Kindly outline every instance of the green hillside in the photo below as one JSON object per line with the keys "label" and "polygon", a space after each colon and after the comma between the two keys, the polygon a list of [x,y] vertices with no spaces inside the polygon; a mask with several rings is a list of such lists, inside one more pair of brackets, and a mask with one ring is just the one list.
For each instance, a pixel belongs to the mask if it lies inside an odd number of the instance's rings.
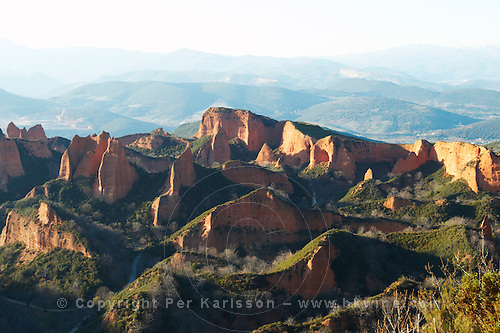
{"label": "green hillside", "polygon": [[341,97],[325,103],[314,106],[301,112],[297,120],[310,122],[336,129],[375,138],[389,134],[393,137],[399,135],[417,135],[444,128],[453,128],[460,125],[474,123],[474,119],[434,108],[397,100],[373,97]]}

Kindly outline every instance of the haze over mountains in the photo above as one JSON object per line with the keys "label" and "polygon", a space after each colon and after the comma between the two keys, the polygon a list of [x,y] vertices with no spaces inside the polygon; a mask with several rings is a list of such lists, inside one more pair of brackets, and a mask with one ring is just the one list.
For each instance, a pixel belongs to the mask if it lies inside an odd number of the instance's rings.
{"label": "haze over mountains", "polygon": [[338,130],[378,140],[405,142],[421,137],[432,140],[452,139],[482,143],[500,140],[500,130],[495,125],[500,112],[500,85],[500,48],[448,48],[433,46],[409,46],[372,53],[331,58],[283,58],[244,56],[236,57],[211,54],[184,49],[166,55],[116,49],[80,48],[56,49],[31,49],[0,40],[0,126],[5,127],[11,120],[26,127],[41,122],[49,135],[90,134],[106,130],[117,136],[133,132],[148,132],[161,126],[170,131],[182,124],[197,121],[208,107],[219,106],[247,109],[278,119],[288,119],[316,123]]}

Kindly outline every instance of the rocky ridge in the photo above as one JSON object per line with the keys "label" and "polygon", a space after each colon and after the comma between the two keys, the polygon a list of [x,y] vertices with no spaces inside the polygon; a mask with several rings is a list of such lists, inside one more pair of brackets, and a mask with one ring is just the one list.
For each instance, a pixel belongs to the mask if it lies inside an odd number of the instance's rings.
{"label": "rocky ridge", "polygon": [[92,257],[90,253],[80,241],[72,233],[65,231],[61,228],[63,223],[52,208],[51,209],[47,203],[41,202],[37,212],[37,219],[32,219],[13,211],[8,214],[5,227],[4,227],[0,236],[0,246],[20,242],[25,244],[26,248],[32,250],[46,252],[53,248],[61,248],[79,252],[88,257]]}
{"label": "rocky ridge", "polygon": [[68,148],[62,156],[60,169],[59,178],[67,180],[80,177],[95,177],[93,193],[95,197],[108,203],[112,203],[126,196],[139,176],[127,160],[123,146],[118,140],[110,137],[108,133],[103,132],[97,136],[96,135],[84,137],[75,136]]}

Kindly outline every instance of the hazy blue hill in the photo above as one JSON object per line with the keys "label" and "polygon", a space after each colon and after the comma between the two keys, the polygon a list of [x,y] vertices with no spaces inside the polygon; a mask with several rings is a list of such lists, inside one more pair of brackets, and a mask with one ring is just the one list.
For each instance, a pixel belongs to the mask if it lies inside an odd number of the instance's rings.
{"label": "hazy blue hill", "polygon": [[435,91],[413,86],[402,86],[390,82],[361,79],[341,79],[332,84],[329,88],[330,90],[312,90],[311,92],[325,96],[332,97],[340,97],[340,93],[349,93],[353,96],[364,96],[381,97],[400,100],[438,108],[448,111],[480,119],[485,119],[491,116],[500,114],[500,92],[492,90],[472,88],[450,89],[442,91]]}
{"label": "hazy blue hill", "polygon": [[42,73],[34,73],[30,75],[24,75],[14,72],[0,70],[0,89],[5,89],[5,90],[18,95],[33,97],[43,97],[44,94],[50,91],[61,87],[62,83],[49,76]]}
{"label": "hazy blue hill", "polygon": [[485,80],[480,79],[476,80],[469,80],[464,83],[460,84],[459,87],[468,88],[472,88],[487,89],[500,91],[500,81],[498,80]]}
{"label": "hazy blue hill", "polygon": [[423,101],[432,99],[439,95],[439,92],[412,86],[403,86],[385,81],[378,81],[362,79],[344,79],[338,80],[332,84],[329,88],[338,91],[348,92],[366,96],[381,97],[419,103]]}
{"label": "hazy blue hill", "polygon": [[5,127],[11,120],[15,120],[26,115],[29,115],[34,113],[46,111],[55,105],[44,100],[27,98],[12,94],[0,88],[0,126]]}
{"label": "hazy blue hill", "polygon": [[224,106],[251,110],[257,113],[279,119],[296,117],[295,113],[300,110],[305,109],[313,105],[327,101],[329,99],[310,94],[274,87],[264,87],[246,86],[221,83],[175,83],[153,82],[108,82],[79,87],[52,100],[69,107],[91,106],[95,108],[108,110],[127,117],[171,127],[187,121],[192,121],[200,119],[203,112],[210,106]]}
{"label": "hazy blue hill", "polygon": [[436,102],[440,104],[445,103],[450,103],[462,105],[477,106],[491,107],[500,108],[500,92],[492,90],[485,89],[469,88],[464,88],[462,89],[456,89],[442,92],[438,94],[435,98]]}
{"label": "hazy blue hill", "polygon": [[26,125],[31,126],[38,123],[42,124],[48,136],[62,136],[70,139],[76,134],[84,136],[105,131],[109,132],[113,136],[121,136],[132,133],[149,132],[158,127],[156,124],[129,118],[113,113],[103,109],[87,106],[76,108],[62,108],[58,107],[42,112],[29,115],[20,120],[19,125]]}
{"label": "hazy blue hill", "polygon": [[461,83],[465,80],[478,79],[496,79],[500,74],[500,48],[496,47],[474,48],[458,48],[429,45],[407,45],[374,52],[333,57],[330,60],[341,62],[347,65],[357,67],[376,67],[381,66],[404,72],[420,80],[437,83]]}
{"label": "hazy blue hill", "polygon": [[74,134],[85,135],[97,133],[103,130],[109,131],[115,136],[143,131],[148,132],[158,127],[154,124],[132,119],[110,112],[103,108],[81,105],[77,107],[72,107],[62,106],[54,102],[38,99],[25,98],[5,91],[0,88],[0,127],[5,129],[10,120],[14,122],[19,126],[32,126],[35,124],[41,123],[49,136],[61,136],[71,138]]}
{"label": "hazy blue hill", "polygon": [[297,120],[315,123],[335,129],[363,135],[372,138],[380,138],[391,137],[396,138],[401,135],[417,135],[443,128],[453,128],[462,124],[469,124],[477,120],[434,108],[397,100],[374,97],[340,97],[328,102],[314,106],[301,112],[301,116]]}

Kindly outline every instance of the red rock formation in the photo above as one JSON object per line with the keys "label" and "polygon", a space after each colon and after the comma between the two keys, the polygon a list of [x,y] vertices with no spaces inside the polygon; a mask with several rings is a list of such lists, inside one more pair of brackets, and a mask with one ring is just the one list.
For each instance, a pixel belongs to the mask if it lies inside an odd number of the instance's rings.
{"label": "red rock formation", "polygon": [[395,165],[392,171],[393,174],[398,175],[413,170],[417,168],[429,160],[430,160],[430,155],[432,148],[432,144],[431,144],[425,140],[418,140],[412,145],[404,145],[404,147],[409,150],[409,154],[404,158],[400,158]]}
{"label": "red rock formation", "polygon": [[11,121],[8,125],[6,130],[8,139],[9,138],[21,138],[21,130],[12,122]]}
{"label": "red rock formation", "polygon": [[427,141],[419,140],[413,146],[409,145],[405,146],[410,150],[410,154],[404,159],[400,159],[396,164],[393,170],[393,174],[399,174],[413,170],[422,164],[428,161],[436,161],[441,163],[445,168],[447,174],[451,175],[455,179],[464,179],[471,189],[476,192],[480,190],[494,191],[495,192],[500,191],[500,157],[494,154],[486,148],[468,143],[458,142],[436,142],[432,147]]}
{"label": "red rock formation", "polygon": [[280,244],[298,241],[310,240],[309,232],[318,233],[326,230],[333,225],[341,222],[342,218],[339,214],[329,214],[325,217],[318,211],[301,211],[297,208],[279,199],[267,189],[260,189],[235,201],[215,207],[205,215],[197,226],[183,233],[173,242],[180,248],[196,249],[201,245],[214,248],[221,252],[228,246],[233,246],[263,244]]}
{"label": "red rock formation", "polygon": [[68,148],[62,156],[59,177],[66,180],[74,178],[96,176],[94,187],[94,196],[108,203],[111,203],[126,196],[138,178],[136,171],[130,165],[126,157],[122,144],[118,141],[110,137],[108,133],[103,132],[97,136],[95,135],[82,138],[76,135]]}
{"label": "red rock formation", "polygon": [[244,164],[238,161],[232,161],[224,164],[221,172],[223,176],[236,183],[256,188],[267,186],[273,186],[277,189],[282,190],[287,193],[291,194],[295,191],[286,174],[274,172],[251,164]]}
{"label": "red rock formation", "polygon": [[366,172],[364,176],[364,180],[363,178],[364,181],[373,179],[373,173],[372,169],[369,168]]}
{"label": "red rock formation", "polygon": [[171,218],[176,218],[178,214],[178,209],[177,205],[180,199],[179,194],[181,187],[192,186],[196,180],[196,173],[194,168],[193,157],[189,143],[186,149],[172,165],[171,168],[168,188],[167,192],[156,199],[153,203],[151,209],[151,213],[153,216],[153,221],[154,225],[159,225],[165,220]]}
{"label": "red rock formation", "polygon": [[255,161],[259,165],[264,166],[271,165],[269,164],[274,165],[277,163],[277,159],[271,148],[269,147],[267,143],[264,143]]}
{"label": "red rock formation", "polygon": [[387,162],[392,165],[401,158],[407,156],[408,152],[404,147],[398,145],[374,142],[339,136],[327,136],[317,141],[314,145],[311,150],[309,167],[311,168],[322,163],[326,163],[330,169],[341,171],[345,178],[351,180],[356,180],[357,163],[373,164],[383,162]]}
{"label": "red rock formation", "polygon": [[383,205],[385,207],[393,211],[396,210],[400,209],[400,208],[412,205],[412,202],[409,200],[404,199],[397,197],[391,197],[385,201]]}
{"label": "red rock formation", "polygon": [[47,159],[53,157],[52,152],[48,146],[47,141],[43,140],[31,141],[27,141],[21,140],[16,143],[21,147],[22,146],[27,152],[30,155],[39,158],[43,158]]}
{"label": "red rock formation", "polygon": [[42,125],[38,124],[32,127],[27,131],[26,128],[20,129],[12,122],[10,122],[7,127],[7,134],[8,138],[19,138],[30,141],[35,141],[40,140],[47,141],[47,138],[43,129]]}
{"label": "red rock formation", "polygon": [[7,184],[10,178],[18,177],[24,175],[24,170],[21,161],[19,153],[18,148],[15,141],[6,139],[4,135],[0,129],[0,190],[6,192],[7,190]]}
{"label": "red rock formation", "polygon": [[89,258],[91,256],[88,250],[76,238],[72,233],[62,230],[61,227],[63,222],[47,204],[42,202],[38,210],[38,215],[36,221],[22,215],[12,210],[8,215],[5,227],[4,227],[0,236],[0,246],[10,244],[18,241],[24,243],[27,249],[30,249],[43,252],[47,252],[52,248],[61,248],[80,252]]}
{"label": "red rock formation", "polygon": [[140,139],[144,137],[146,137],[150,135],[150,133],[139,133],[135,134],[131,134],[116,138],[117,140],[121,142],[123,146],[127,146]]}
{"label": "red rock formation", "polygon": [[304,164],[308,163],[310,160],[310,149],[314,144],[315,140],[299,131],[290,121],[287,121],[284,126],[282,132],[282,136],[280,145],[277,150],[278,155],[280,155],[281,164],[285,164],[295,168],[298,168]]}
{"label": "red rock formation", "polygon": [[171,168],[170,179],[170,187],[167,193],[169,195],[178,195],[179,191],[182,186],[191,186],[195,183],[196,179],[196,173],[194,168],[193,157],[191,151],[189,143],[187,147],[184,151],[179,157],[173,164]]}
{"label": "red rock formation", "polygon": [[222,127],[217,127],[212,138],[210,149],[208,153],[208,164],[209,166],[216,162],[222,164],[230,160],[231,155],[228,137],[227,137],[226,133]]}
{"label": "red rock formation", "polygon": [[279,142],[282,125],[275,120],[262,116],[256,115],[249,111],[243,110],[237,110],[219,107],[217,108],[209,108],[203,115],[198,132],[195,135],[196,138],[200,138],[206,135],[213,135],[218,127],[222,128],[230,139],[236,137],[240,138],[247,146],[248,150],[257,152],[265,142],[275,147]]}
{"label": "red rock formation", "polygon": [[155,150],[163,147],[170,146],[188,143],[185,139],[173,137],[171,136],[161,128],[159,128],[151,133],[143,135],[129,135],[129,136],[118,139],[123,142],[127,142],[126,146],[136,147],[144,149]]}
{"label": "red rock formation", "polygon": [[106,151],[103,153],[101,162],[97,174],[96,180],[94,183],[94,197],[95,197],[108,203],[112,203],[126,196],[132,188],[134,183],[139,178],[135,170],[130,165],[126,158],[123,146],[119,141],[113,139],[109,139]]}
{"label": "red rock formation", "polygon": [[337,285],[334,272],[331,268],[330,262],[334,260],[338,255],[338,250],[329,242],[326,243],[316,248],[306,259],[299,262],[290,269],[283,272],[277,273],[267,276],[267,279],[272,286],[277,289],[284,289],[290,295],[299,295],[308,299],[312,299],[320,293],[333,290]]}

